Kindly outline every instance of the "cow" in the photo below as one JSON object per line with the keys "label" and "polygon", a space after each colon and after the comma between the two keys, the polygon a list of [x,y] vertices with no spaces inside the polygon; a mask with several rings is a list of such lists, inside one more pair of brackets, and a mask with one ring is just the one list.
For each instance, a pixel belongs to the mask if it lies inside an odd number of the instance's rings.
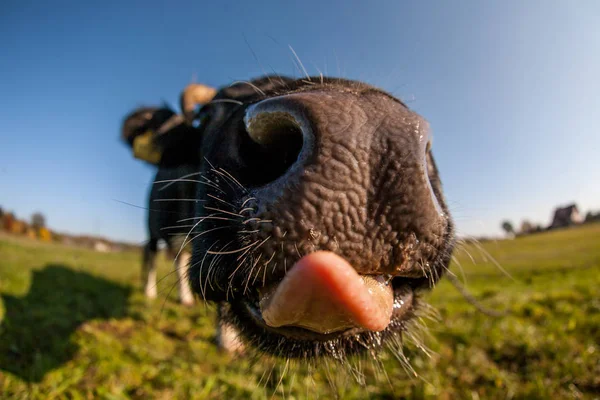
{"label": "cow", "polygon": [[196,190],[178,194],[180,199],[190,200],[195,206],[181,246],[192,245],[192,255],[187,274],[192,291],[203,300],[218,304],[221,325],[230,327],[246,346],[279,357],[309,359],[324,357],[339,358],[366,351],[374,352],[400,339],[420,309],[420,293],[433,288],[448,268],[455,242],[454,225],[443,194],[439,172],[432,154],[429,124],[393,95],[362,82],[321,76],[296,79],[272,75],[222,87],[202,106],[184,111],[187,126],[195,130],[193,151],[199,162],[184,170],[175,170],[156,179],[175,181],[183,177],[197,184]]}
{"label": "cow", "polygon": [[[195,215],[195,201],[191,200],[196,195],[197,183],[193,180],[184,178],[199,171],[202,159],[199,152],[200,138],[198,130],[186,123],[184,116],[176,113],[167,104],[159,107],[151,106],[139,107],[124,118],[121,131],[121,137],[133,150],[134,156],[156,166],[157,171],[149,193],[147,226],[149,238],[143,249],[142,272],[142,284],[147,298],[156,298],[157,294],[156,266],[155,262],[159,239],[164,241],[171,259],[175,260],[175,267],[178,277],[180,302],[185,305],[193,305],[194,298],[186,277],[186,270],[190,257],[190,249],[183,239],[188,230],[186,226]],[[182,93],[180,102],[183,110],[188,110],[211,99],[214,95],[214,89],[203,85],[191,84]]]}

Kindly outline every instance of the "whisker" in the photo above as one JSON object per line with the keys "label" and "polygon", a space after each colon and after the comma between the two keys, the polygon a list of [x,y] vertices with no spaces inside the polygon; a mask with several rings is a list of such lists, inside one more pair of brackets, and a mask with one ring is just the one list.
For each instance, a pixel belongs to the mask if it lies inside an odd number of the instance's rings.
{"label": "whisker", "polygon": [[477,309],[477,310],[485,315],[496,318],[505,316],[510,313],[509,307],[502,311],[499,311],[486,307],[471,294],[466,287],[462,285],[460,281],[454,276],[448,276],[448,279],[452,284],[459,292],[466,301]]}
{"label": "whisker", "polygon": [[194,226],[192,223],[191,225],[187,225],[169,226],[160,228],[160,230],[177,229],[192,227]]}
{"label": "whisker", "polygon": [[207,251],[208,254],[216,255],[220,255],[235,254],[243,251],[252,247],[255,244],[251,244],[236,250],[226,251]]}
{"label": "whisker", "polygon": [[476,247],[483,254],[502,272],[509,278],[515,282],[517,282],[517,281],[507,270],[503,268],[497,260],[480,244],[478,240],[474,240],[473,242]]}
{"label": "whisker", "polygon": [[[212,282],[209,278],[211,273],[212,270],[213,272],[214,267],[221,256],[221,254],[219,254],[214,257],[209,265],[207,273],[207,278],[208,283],[212,290],[214,290],[214,288],[212,284]],[[222,249],[226,249],[233,241],[233,240],[223,246]]]}
{"label": "whisker", "polygon": [[[245,281],[243,294],[245,295],[247,293],[249,284],[250,282],[250,277],[251,277],[254,270],[254,266],[252,266],[245,280],[243,281]],[[249,255],[244,258],[240,263],[245,263],[248,258],[251,258],[249,253]],[[249,262],[252,264],[252,261]]]}
{"label": "whisker", "polygon": [[[161,191],[174,184],[180,182],[196,183],[205,185],[210,186],[224,194],[225,192],[207,178],[204,175],[200,177],[205,180],[201,180],[182,178],[162,180],[158,180],[153,182],[153,186],[154,184],[167,183],[158,190]],[[188,177],[195,175],[200,175],[203,173],[199,172],[197,173],[185,175]]]}
{"label": "whisker", "polygon": [[230,206],[230,207],[235,208],[233,204],[224,200],[221,199],[216,196],[215,196],[211,194],[207,194],[207,197],[210,197],[218,201]]}
{"label": "whisker", "polygon": [[153,287],[154,288],[158,288],[158,285],[165,279],[172,275],[172,274],[177,272],[176,270],[172,270],[164,275],[163,277],[159,279]]}
{"label": "whisker", "polygon": [[224,190],[219,187],[219,185],[208,178],[203,176],[203,179],[206,180],[202,183],[205,185],[213,188],[222,194],[224,194],[225,196],[226,192]]}
{"label": "whisker", "polygon": [[[179,178],[177,179],[184,179],[189,178],[193,176],[197,176],[202,174],[202,172],[194,172],[196,173],[192,173],[182,176]],[[164,182],[168,182],[168,184],[164,186],[161,190],[166,188],[177,182],[179,180],[175,179],[177,180],[168,180]]]}
{"label": "whisker", "polygon": [[246,81],[235,81],[228,86],[231,87],[237,84],[245,84],[251,87],[258,93],[264,96],[266,96],[265,92],[263,91],[255,85],[250,82]]}
{"label": "whisker", "polygon": [[[241,254],[237,257],[236,261],[238,261],[247,253],[251,250],[251,246],[250,248],[248,248],[245,252]],[[258,240],[253,243],[254,244],[258,243]]]}
{"label": "whisker", "polygon": [[243,217],[242,215],[235,213],[227,211],[212,207],[208,206],[203,207],[208,210],[215,211],[229,215],[240,217],[240,218]]}
{"label": "whisker", "polygon": [[[187,240],[194,229],[207,218],[212,217],[214,216],[212,215],[208,215],[210,216],[204,217],[205,218],[199,220],[189,231],[184,238],[184,239],[175,257],[175,261],[177,260],[180,254],[183,250],[186,247],[184,246],[187,241]],[[216,220],[219,217],[215,217]]]}
{"label": "whisker", "polygon": [[[290,360],[288,359],[287,359],[285,364],[284,369],[274,390],[273,391],[271,398],[272,398],[276,395],[275,394],[282,383],[284,377],[288,369]],[[284,398],[285,397],[285,393],[283,393]]]}
{"label": "whisker", "polygon": [[[157,180],[152,183],[154,184],[158,184],[165,183],[171,185],[175,183],[182,182],[202,183],[204,182],[197,180],[193,179],[181,178],[175,178],[177,179]],[[160,189],[162,190],[167,187],[166,186]]]}
{"label": "whisker", "polygon": [[179,278],[170,288],[163,301],[163,303],[161,307],[160,314],[162,315],[163,311],[164,313],[164,308],[168,299],[171,294],[173,290],[179,283]]}
{"label": "whisker", "polygon": [[[462,265],[456,256],[452,255],[451,258],[454,263],[458,266],[461,273],[462,280],[465,285],[467,283],[467,279],[463,268]],[[447,267],[444,268],[449,272],[450,272],[449,268]]]}
{"label": "whisker", "polygon": [[[239,269],[245,262],[247,258],[248,257],[244,257],[239,263],[237,267],[235,269],[229,276],[230,286],[233,279],[233,278]],[[246,249],[246,250],[238,259],[239,261],[239,258],[243,257],[244,254],[248,253],[251,247],[255,245],[258,241],[256,241]]]}
{"label": "whisker", "polygon": [[206,230],[194,236],[187,241],[187,243],[184,243],[184,248],[187,244],[191,243],[197,238],[207,233],[222,229],[227,229],[230,227],[228,226],[220,226],[222,227],[217,227]]}
{"label": "whisker", "polygon": [[214,220],[219,220],[236,221],[236,219],[224,217],[220,217],[216,214],[212,214],[208,216],[191,217],[178,221],[179,222],[190,220],[203,220],[207,219]]}
{"label": "whisker", "polygon": [[[202,285],[202,276],[203,266],[205,261],[208,254],[209,253],[205,253],[200,263],[199,268],[199,273],[198,282],[203,299],[204,298],[206,298],[206,290],[205,292],[206,287]],[[209,250],[219,241],[217,241],[210,246],[208,250]],[[191,268],[195,267],[198,263],[197,261],[195,264],[192,264]]]}
{"label": "whisker", "polygon": [[182,199],[172,198],[170,199],[155,199],[152,201],[157,202],[203,202],[207,200],[195,199]]}
{"label": "whisker", "polygon": [[243,105],[244,103],[240,101],[232,99],[215,99],[217,100],[213,100],[206,104],[226,103],[231,103],[239,105]]}
{"label": "whisker", "polygon": [[[200,223],[206,220],[218,220],[231,221],[235,221],[235,219],[225,217],[213,216],[216,214],[212,214],[214,215],[203,217],[199,217],[194,219],[200,219],[200,221],[196,224],[191,225],[187,225],[171,226],[161,228],[161,230],[174,229],[186,228],[190,227],[195,228],[199,222]],[[192,233],[193,229],[189,232]]]}
{"label": "whisker", "polygon": [[471,261],[475,266],[476,262],[474,258],[470,252],[468,251],[466,242],[462,239],[458,239],[460,240],[457,240],[457,246],[456,246],[458,251],[461,251],[467,254]]}
{"label": "whisker", "polygon": [[296,53],[291,45],[288,45],[289,48],[294,55],[299,64],[302,69],[303,72],[307,78],[309,82],[312,82],[308,73],[300,59]]}
{"label": "whisker", "polygon": [[342,76],[341,71],[339,59],[336,51],[333,48],[334,57],[335,55],[337,69],[338,77],[340,77]]}
{"label": "whisker", "polygon": [[296,242],[295,241],[294,246],[298,256],[301,258],[302,257],[299,250]]}
{"label": "whisker", "polygon": [[267,76],[268,80],[271,84],[273,83],[271,79],[267,73],[266,72],[258,58],[257,54],[255,53],[253,49],[250,45],[245,34],[243,34],[244,40],[249,49],[255,60],[258,64],[262,71],[264,76]]}
{"label": "whisker", "polygon": [[259,221],[262,219],[255,217],[251,218],[250,218],[243,221],[242,224],[246,224],[252,221]]}
{"label": "whisker", "polygon": [[244,186],[230,173],[222,168],[219,168],[219,171],[216,171],[224,174],[235,183],[242,189],[245,190]]}
{"label": "whisker", "polygon": [[242,203],[241,207],[243,208],[249,201],[256,200],[256,198],[254,197],[250,197],[248,198]]}
{"label": "whisker", "polygon": [[319,69],[315,63],[311,63],[315,69],[316,69],[319,74],[320,79],[320,83],[323,84],[324,82],[324,77],[323,72]]}
{"label": "whisker", "polygon": [[164,213],[175,214],[181,214],[180,212],[163,210],[155,209],[150,208],[137,205],[119,200],[115,199],[112,199],[113,201],[127,205],[133,207],[146,210],[148,211]]}
{"label": "whisker", "polygon": [[[255,268],[262,256],[262,253],[260,253],[259,256],[253,265],[250,273],[248,277],[248,279],[250,279],[253,271],[254,271]],[[253,286],[259,274],[258,273],[254,275],[254,279],[252,283]]]}

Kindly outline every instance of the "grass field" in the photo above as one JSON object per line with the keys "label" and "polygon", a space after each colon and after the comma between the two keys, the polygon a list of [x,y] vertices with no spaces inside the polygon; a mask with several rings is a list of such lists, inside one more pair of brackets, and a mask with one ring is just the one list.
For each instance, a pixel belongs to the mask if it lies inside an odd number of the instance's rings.
{"label": "grass field", "polygon": [[[482,249],[470,244],[455,253],[462,269],[453,264],[452,270],[486,306],[511,311],[508,316],[493,319],[474,310],[446,280],[424,299],[438,311],[439,322],[429,321],[425,343],[431,350],[430,356],[408,344],[406,352],[418,377],[408,374],[391,354],[382,358],[388,379],[369,362],[364,362],[365,385],[359,385],[350,374],[339,374],[335,365],[310,371],[266,358],[253,362],[218,353],[214,345],[214,309],[200,305],[188,309],[177,304],[172,275],[160,282],[161,298],[149,303],[139,291],[139,255],[134,253],[102,253],[0,236],[0,398],[103,398],[110,399],[133,398],[205,398],[224,399],[247,398],[405,398],[600,398],[600,223],[577,228],[539,234],[514,240],[485,243]],[[512,280],[499,270],[485,253],[489,253],[512,276]],[[171,268],[163,259],[159,276],[166,276]]]}

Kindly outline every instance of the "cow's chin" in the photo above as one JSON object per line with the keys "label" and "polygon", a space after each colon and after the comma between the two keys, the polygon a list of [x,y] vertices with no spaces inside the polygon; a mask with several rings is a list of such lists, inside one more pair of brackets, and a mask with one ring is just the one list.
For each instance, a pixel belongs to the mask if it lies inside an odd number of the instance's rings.
{"label": "cow's chin", "polygon": [[403,283],[398,283],[399,287],[394,287],[394,291],[393,312],[389,323],[386,328],[380,331],[371,331],[362,327],[349,327],[331,332],[321,332],[317,330],[292,325],[286,326],[274,327],[267,324],[264,319],[257,298],[241,300],[235,309],[244,313],[247,321],[259,328],[289,340],[311,342],[326,342],[345,337],[351,337],[362,333],[371,332],[380,332],[407,320],[414,314],[412,312],[415,305],[415,292],[411,285]]}
{"label": "cow's chin", "polygon": [[383,348],[390,337],[399,338],[409,327],[409,322],[415,315],[415,311],[418,307],[418,295],[409,289],[406,293],[398,294],[397,302],[405,302],[394,315],[389,324],[384,330],[375,332],[359,328],[352,328],[325,334],[299,327],[290,326],[282,327],[272,327],[266,324],[256,303],[248,299],[232,302],[222,316],[224,320],[233,325],[242,339],[249,347],[264,353],[283,358],[292,358],[308,360],[323,357],[340,359],[367,351],[378,351]]}
{"label": "cow's chin", "polygon": [[265,309],[261,307],[261,296],[259,288],[253,288],[247,292],[245,296],[230,299],[229,306],[224,318],[233,324],[248,344],[260,351],[280,357],[309,359],[324,356],[339,358],[367,351],[376,351],[385,346],[387,340],[391,337],[397,337],[409,328],[409,323],[418,308],[418,298],[421,291],[429,288],[430,282],[428,278],[395,277],[389,281],[393,295],[392,311],[389,321],[383,329],[377,330],[371,330],[361,326],[350,326],[330,331],[294,325],[273,326],[266,321],[263,315]]}

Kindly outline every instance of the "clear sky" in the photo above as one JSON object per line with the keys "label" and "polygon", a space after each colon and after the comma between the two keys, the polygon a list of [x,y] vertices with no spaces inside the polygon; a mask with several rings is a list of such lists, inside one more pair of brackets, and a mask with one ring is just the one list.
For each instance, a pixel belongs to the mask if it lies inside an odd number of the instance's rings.
{"label": "clear sky", "polygon": [[433,148],[441,173],[449,203],[461,234],[498,234],[503,217],[518,223],[524,217],[547,225],[554,206],[576,201],[584,211],[600,208],[600,1],[413,1],[258,1],[122,2],[42,2],[7,0],[0,7],[0,205],[26,219],[35,211],[42,211],[53,229],[139,242],[145,238],[145,211],[120,202],[145,206],[153,169],[136,160],[118,138],[122,117],[138,105],[159,103],[163,99],[176,105],[179,92],[196,74],[198,81],[218,86],[260,75],[264,70],[299,76],[288,44],[292,46],[311,74],[323,73],[366,81],[398,95],[430,122],[434,137]]}

